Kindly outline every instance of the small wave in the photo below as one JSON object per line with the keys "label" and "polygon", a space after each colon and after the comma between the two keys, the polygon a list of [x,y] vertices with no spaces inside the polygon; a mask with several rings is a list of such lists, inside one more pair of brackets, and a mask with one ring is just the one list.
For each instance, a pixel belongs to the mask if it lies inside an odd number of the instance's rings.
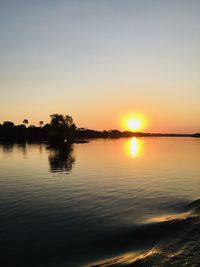
{"label": "small wave", "polygon": [[124,257],[119,257],[112,259],[104,261],[104,262],[99,263],[89,266],[92,267],[101,267],[112,266],[114,264],[119,263],[122,259],[123,261]]}
{"label": "small wave", "polygon": [[[127,251],[131,251],[131,247],[133,252],[125,253],[104,261],[95,265],[88,265],[91,267],[123,266],[143,267],[149,266],[164,266],[168,267],[187,266],[199,267],[200,265],[200,209],[200,198],[186,205],[184,212],[177,214],[170,214],[150,219],[143,224],[133,229],[129,229],[118,235],[107,240],[107,247],[109,247],[109,240],[112,244],[117,243],[124,246]],[[120,247],[115,246],[116,250]]]}
{"label": "small wave", "polygon": [[187,207],[187,209],[194,213],[195,212],[196,213],[200,213],[200,199],[198,199],[190,203]]}
{"label": "small wave", "polygon": [[141,252],[129,253],[122,256],[106,260],[102,261],[102,262],[91,265],[88,267],[101,267],[116,266],[124,266],[124,263],[127,267],[127,265],[131,264],[131,265],[137,262],[150,256],[151,255],[158,253],[159,253],[159,249],[155,247],[150,250],[146,252]]}

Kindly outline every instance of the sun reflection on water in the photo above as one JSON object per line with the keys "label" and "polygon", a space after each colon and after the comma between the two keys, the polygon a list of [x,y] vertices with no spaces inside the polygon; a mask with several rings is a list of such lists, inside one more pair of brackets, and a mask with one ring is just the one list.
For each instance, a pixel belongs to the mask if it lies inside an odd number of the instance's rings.
{"label": "sun reflection on water", "polygon": [[131,139],[130,138],[126,144],[126,150],[129,156],[133,157],[134,158],[138,157],[142,155],[143,147],[142,142],[139,138],[133,137]]}

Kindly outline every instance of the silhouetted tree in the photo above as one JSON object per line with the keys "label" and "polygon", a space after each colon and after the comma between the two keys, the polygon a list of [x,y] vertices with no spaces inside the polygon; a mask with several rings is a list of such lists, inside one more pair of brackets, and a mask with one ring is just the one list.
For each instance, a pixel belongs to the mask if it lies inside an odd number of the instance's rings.
{"label": "silhouetted tree", "polygon": [[29,122],[28,119],[24,119],[23,122],[24,125],[27,126]]}
{"label": "silhouetted tree", "polygon": [[1,140],[12,140],[14,136],[14,123],[10,121],[4,121],[2,126],[0,128],[0,134]]}
{"label": "silhouetted tree", "polygon": [[13,128],[14,127],[14,123],[10,121],[4,121],[3,123],[3,127],[8,128]]}
{"label": "silhouetted tree", "polygon": [[42,127],[44,123],[45,122],[41,121],[39,123],[40,127]]}
{"label": "silhouetted tree", "polygon": [[61,114],[52,114],[54,115],[50,115],[51,119],[51,126],[57,128],[66,127],[70,128],[74,124],[73,122],[73,118],[71,116],[67,115],[65,116]]}
{"label": "silhouetted tree", "polygon": [[52,130],[50,131],[49,136],[51,140],[51,141],[58,142],[63,142],[64,140],[71,141],[73,140],[76,130],[76,127],[71,116],[67,115],[66,116],[61,114],[52,114],[54,115],[50,115],[51,119],[50,125]]}
{"label": "silhouetted tree", "polygon": [[200,137],[200,133],[196,133],[192,136],[196,137]]}

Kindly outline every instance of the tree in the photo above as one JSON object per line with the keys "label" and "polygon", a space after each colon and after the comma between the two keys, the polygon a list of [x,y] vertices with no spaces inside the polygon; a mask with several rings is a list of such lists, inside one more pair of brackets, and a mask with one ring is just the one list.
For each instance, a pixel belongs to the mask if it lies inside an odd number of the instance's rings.
{"label": "tree", "polygon": [[42,127],[44,123],[45,122],[41,121],[39,123],[40,127]]}
{"label": "tree", "polygon": [[14,123],[10,121],[4,121],[3,123],[3,127],[9,128],[13,128],[14,127]]}
{"label": "tree", "polygon": [[73,119],[72,117],[68,115],[56,114],[52,114],[51,116],[50,114],[51,120],[50,125],[52,129],[51,133],[50,134],[52,139],[61,141],[62,140],[71,140],[75,137],[74,136],[76,130],[76,126],[73,121]]}
{"label": "tree", "polygon": [[66,124],[69,128],[73,126],[71,125],[75,124],[73,122],[73,118],[71,116],[67,115],[65,117],[65,122]]}
{"label": "tree", "polygon": [[54,115],[50,115],[51,119],[50,125],[54,128],[59,128],[63,126],[64,124],[64,116],[60,114],[52,114]]}
{"label": "tree", "polygon": [[27,126],[29,122],[28,119],[24,119],[23,122],[24,125]]}
{"label": "tree", "polygon": [[73,121],[73,118],[71,116],[67,115],[65,116],[61,114],[52,114],[54,115],[50,115],[51,119],[51,123],[50,123],[52,127],[56,128],[60,128],[64,127],[66,128],[70,128],[74,125],[75,125]]}

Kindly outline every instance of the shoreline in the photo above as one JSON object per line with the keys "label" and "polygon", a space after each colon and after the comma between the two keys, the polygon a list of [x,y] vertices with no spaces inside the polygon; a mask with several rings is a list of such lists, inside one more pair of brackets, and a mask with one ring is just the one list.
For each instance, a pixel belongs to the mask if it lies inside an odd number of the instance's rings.
{"label": "shoreline", "polygon": [[90,141],[90,140],[97,139],[111,139],[130,138],[134,137],[138,138],[142,137],[143,138],[155,137],[156,138],[168,137],[177,138],[185,138],[183,137],[192,138],[200,138],[200,134],[172,134],[152,133],[133,133],[128,135],[122,133],[121,135],[117,135],[113,136],[112,135],[108,136],[97,135],[85,136],[81,136],[75,137],[75,138],[68,141],[69,140],[61,140],[63,139],[57,140],[50,140],[47,138],[44,139],[42,138],[2,138],[0,136],[0,142],[3,143],[19,143],[34,142],[38,143],[57,144],[61,144],[59,145],[66,144],[78,144],[82,143],[82,144],[91,142]]}

